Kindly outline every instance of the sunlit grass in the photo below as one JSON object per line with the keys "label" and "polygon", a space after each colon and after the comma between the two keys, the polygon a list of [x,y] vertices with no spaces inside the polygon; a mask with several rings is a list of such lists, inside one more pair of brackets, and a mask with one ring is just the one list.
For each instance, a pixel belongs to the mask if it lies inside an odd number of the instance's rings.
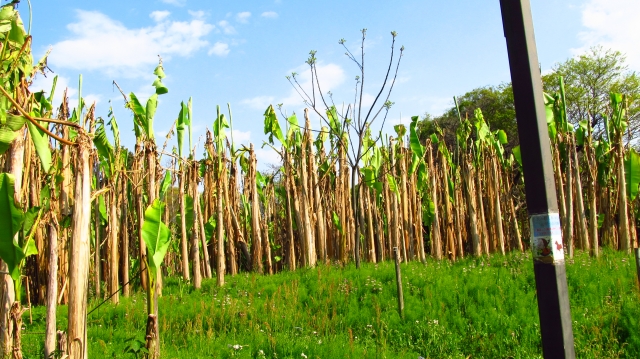
{"label": "sunlit grass", "polygon": [[[393,263],[364,264],[359,271],[352,267],[323,266],[270,276],[243,274],[226,278],[227,284],[222,288],[216,287],[215,280],[205,281],[200,292],[178,279],[167,277],[160,303],[160,326],[163,358],[414,358],[531,358],[542,357],[533,268],[529,254],[515,254],[465,259],[456,263],[431,261],[425,266],[418,262],[402,264],[405,304],[405,319],[398,315]],[[635,265],[631,255],[605,250],[601,258],[596,260],[581,252],[566,263],[577,356],[581,358],[640,358],[640,299],[635,281]],[[89,352],[91,357],[135,357],[123,352],[135,340],[144,340],[145,316],[144,296],[139,293],[123,300],[117,307],[107,304],[88,317]],[[25,334],[25,358],[39,358],[42,336]],[[44,331],[44,308],[35,308],[33,326],[26,320],[27,332]],[[60,308],[59,327],[66,326],[66,308]]]}

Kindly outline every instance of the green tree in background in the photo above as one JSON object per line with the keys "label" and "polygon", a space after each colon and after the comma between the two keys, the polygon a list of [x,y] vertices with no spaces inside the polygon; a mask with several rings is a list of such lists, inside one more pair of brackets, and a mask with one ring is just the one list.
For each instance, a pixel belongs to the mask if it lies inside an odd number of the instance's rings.
{"label": "green tree in background", "polygon": [[[543,76],[543,86],[546,93],[559,93],[559,76],[563,77],[566,95],[567,119],[570,123],[575,124],[584,119],[589,119],[594,130],[594,138],[598,139],[605,134],[603,115],[610,116],[609,93],[625,93],[628,120],[629,125],[623,141],[630,142],[640,135],[640,78],[637,72],[630,70],[627,64],[625,55],[620,52],[597,46],[592,48],[584,54],[555,65],[550,73]],[[491,130],[504,130],[509,140],[505,148],[511,148],[519,143],[512,87],[509,82],[496,86],[487,86],[474,89],[457,98],[461,118],[472,117],[476,108],[481,110]],[[418,126],[419,137],[424,142],[439,127],[444,131],[446,145],[454,146],[456,142],[456,129],[459,124],[458,110],[453,106],[438,117],[426,112]]]}
{"label": "green tree in background", "polygon": [[[460,112],[461,118],[473,117],[476,109],[480,108],[489,126],[492,130],[496,130],[500,129],[506,132],[509,143],[505,146],[510,148],[518,143],[517,125],[516,121],[512,87],[510,83],[506,83],[498,86],[487,86],[474,89],[456,98]],[[427,113],[423,116],[423,120],[418,125],[420,140],[426,140],[435,130],[436,126],[440,127],[444,132],[445,140],[448,146],[454,146],[456,142],[456,129],[460,121],[457,108],[454,105],[443,114],[435,117]]]}
{"label": "green tree in background", "polygon": [[609,93],[624,93],[627,99],[626,103],[629,122],[628,132],[625,137],[625,142],[637,137],[640,133],[640,79],[636,71],[631,71],[625,63],[627,57],[619,51],[607,50],[597,45],[584,54],[555,65],[551,73],[543,76],[544,91],[548,93],[555,93],[559,91],[559,76],[563,76],[566,96],[567,118],[569,122],[576,124],[583,119],[589,119],[594,130],[594,137],[599,139],[605,132],[603,115],[608,115],[611,111],[609,104]]}

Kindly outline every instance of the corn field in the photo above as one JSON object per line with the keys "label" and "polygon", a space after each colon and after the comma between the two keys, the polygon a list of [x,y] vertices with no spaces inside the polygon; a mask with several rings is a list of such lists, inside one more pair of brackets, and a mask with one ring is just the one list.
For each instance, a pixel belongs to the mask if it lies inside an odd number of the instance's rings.
{"label": "corn field", "polygon": [[[361,259],[375,263],[393,259],[396,247],[402,261],[451,260],[527,249],[529,228],[519,147],[504,149],[507,139],[504,131],[490,129],[479,110],[470,116],[461,114],[455,143],[447,143],[441,129],[427,137],[417,132],[418,117],[413,117],[409,128],[398,124],[393,135],[367,131],[362,140],[362,154],[355,175],[346,155],[355,145],[335,107],[326,108],[327,126],[312,128],[308,111],[302,117],[278,115],[272,105],[264,113],[265,146],[278,153],[281,161],[269,171],[259,171],[255,145],[238,146],[225,133],[232,125],[231,107],[201,119],[192,118],[192,99],[166,111],[177,111],[178,117],[167,139],[157,139],[152,128],[159,97],[166,92],[162,63],[154,70],[156,93],[143,105],[133,93],[123,95],[137,134],[135,149],[121,147],[118,123],[111,110],[106,118],[98,117],[96,107],[81,100],[76,108],[70,108],[65,94],[63,104],[52,104],[55,87],[47,94],[28,90],[34,75],[43,69],[42,62],[33,67],[29,41],[17,12],[3,6],[0,21],[9,23],[11,29],[2,33],[2,90],[0,121],[0,220],[3,294],[0,327],[4,352],[19,357],[22,304],[48,306],[45,350],[47,357],[57,346],[55,320],[57,304],[68,304],[67,352],[71,358],[86,357],[86,317],[88,297],[109,298],[113,303],[140,287],[148,293],[147,347],[152,357],[159,357],[157,297],[162,295],[162,276],[180,276],[199,288],[203,278],[215,278],[222,287],[226,276],[250,271],[268,274],[326,263],[346,263]],[[595,140],[588,120],[574,126],[566,122],[563,92],[546,97],[564,244],[570,258],[577,248],[597,256],[602,245],[627,251],[637,245],[638,187],[640,180],[640,157],[625,141],[625,96],[613,93],[604,137]],[[206,132],[205,155],[198,159],[191,137],[194,123],[210,123],[212,130]]]}

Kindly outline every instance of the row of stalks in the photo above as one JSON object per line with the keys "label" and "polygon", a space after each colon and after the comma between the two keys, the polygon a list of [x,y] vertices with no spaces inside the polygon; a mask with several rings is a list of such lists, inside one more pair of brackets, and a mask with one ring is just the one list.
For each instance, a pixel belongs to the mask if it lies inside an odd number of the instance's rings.
{"label": "row of stalks", "polygon": [[[26,304],[47,306],[45,357],[60,349],[73,358],[87,358],[86,324],[89,298],[108,299],[115,303],[140,287],[147,293],[146,348],[150,357],[160,357],[158,298],[162,295],[162,277],[178,275],[200,289],[203,279],[214,278],[223,287],[226,276],[249,271],[266,274],[325,264],[376,263],[395,258],[396,247],[402,261],[447,260],[525,250],[529,233],[519,147],[504,149],[508,141],[503,130],[491,130],[479,109],[471,117],[461,114],[453,143],[437,125],[429,137],[417,132],[418,116],[407,126],[397,125],[393,136],[363,130],[356,142],[334,107],[326,109],[327,124],[314,129],[307,110],[301,122],[296,115],[278,115],[271,105],[264,112],[264,132],[268,139],[262,146],[277,152],[281,160],[268,171],[260,171],[255,145],[237,145],[226,131],[233,133],[230,106],[226,115],[218,108],[212,119],[211,129],[206,132],[202,156],[198,156],[193,138],[192,99],[179,105],[178,117],[162,146],[156,140],[153,127],[159,96],[166,93],[162,63],[155,69],[154,93],[143,106],[133,92],[122,97],[132,116],[136,142],[133,152],[121,146],[119,127],[112,110],[105,119],[96,116],[96,105],[86,106],[80,91],[78,105],[71,109],[65,92],[61,106],[52,105],[55,83],[49,94],[28,92],[34,74],[45,68],[32,65],[29,40],[15,11],[11,25],[25,36],[5,34],[10,76],[2,77],[0,140],[0,224],[1,271],[0,340],[4,353],[20,359],[23,294]],[[640,181],[640,157],[626,142],[626,96],[613,94],[602,137],[596,140],[590,123],[585,120],[574,126],[567,122],[562,83],[560,93],[546,96],[548,118],[564,243],[569,259],[577,248],[598,255],[601,245],[627,251],[636,245],[637,192]],[[67,344],[61,347],[56,339],[56,305],[68,304]],[[357,147],[356,164],[347,155]]]}

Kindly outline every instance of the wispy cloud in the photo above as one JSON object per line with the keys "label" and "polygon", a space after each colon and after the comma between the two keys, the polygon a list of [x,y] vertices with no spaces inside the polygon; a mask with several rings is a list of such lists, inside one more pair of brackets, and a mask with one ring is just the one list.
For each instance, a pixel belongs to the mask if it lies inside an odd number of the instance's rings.
{"label": "wispy cloud", "polygon": [[161,0],[162,3],[168,4],[181,7],[185,5],[186,4],[186,0]]}
{"label": "wispy cloud", "polygon": [[208,54],[210,55],[214,55],[222,57],[226,56],[230,52],[229,45],[225,43],[221,42],[217,42],[209,49]]}
{"label": "wispy cloud", "polygon": [[110,75],[117,74],[123,76],[134,77],[145,76],[149,65],[157,63],[157,55],[160,54],[167,61],[174,55],[183,57],[188,56],[209,45],[208,41],[203,38],[214,29],[214,25],[207,23],[200,19],[193,19],[189,21],[168,21],[169,13],[164,11],[155,11],[149,15],[156,22],[154,26],[139,28],[128,28],[121,23],[100,12],[78,10],[76,14],[78,21],[67,25],[70,35],[68,39],[54,44],[49,60],[55,67],[67,68],[77,70],[94,70],[104,72]]}
{"label": "wispy cloud", "polygon": [[262,17],[276,19],[274,18],[278,18],[279,14],[273,11],[266,11],[268,12],[263,12],[261,15]]}
{"label": "wispy cloud", "polygon": [[198,19],[203,19],[206,17],[206,13],[204,11],[200,10],[196,11],[188,10],[188,12],[193,18]]}
{"label": "wispy cloud", "polygon": [[149,15],[155,22],[159,22],[167,18],[170,14],[170,12],[168,11],[154,11]]}
{"label": "wispy cloud", "polygon": [[242,100],[240,104],[247,105],[252,108],[260,110],[264,110],[271,104],[273,104],[275,98],[272,96],[259,96],[251,98]]}
{"label": "wispy cloud", "polygon": [[583,53],[590,47],[597,45],[601,45],[608,48],[620,51],[627,55],[628,63],[632,69],[640,70],[640,64],[640,21],[637,21],[637,17],[640,12],[640,2],[636,0],[590,0],[582,7],[582,20],[583,26],[587,29],[577,35],[584,46],[572,50],[575,55]]}
{"label": "wispy cloud", "polygon": [[251,13],[249,12],[241,12],[237,14],[236,15],[236,20],[241,23],[247,23],[250,17],[251,17]]}
{"label": "wispy cloud", "polygon": [[220,20],[217,25],[221,28],[224,33],[228,35],[233,34],[237,33],[236,32],[235,28],[227,21],[225,20]]}
{"label": "wispy cloud", "polygon": [[[346,76],[343,68],[339,65],[332,63],[325,64],[319,63],[317,66],[317,74],[320,81],[323,93],[334,90],[344,83]],[[289,71],[289,75],[296,72],[296,77],[301,87],[307,94],[311,94],[311,73],[308,65],[305,64]],[[296,90],[292,89],[289,95],[286,97],[277,101],[278,103],[282,103],[285,107],[297,107],[303,104],[303,100],[299,93]]]}
{"label": "wispy cloud", "polygon": [[[78,95],[77,87],[70,86],[70,79],[64,76],[58,75],[53,101],[53,105],[57,106],[62,103],[62,100],[66,89],[66,95],[68,99],[69,108],[76,108],[78,103],[77,93]],[[48,76],[38,75],[30,88],[31,91],[35,92],[44,91],[47,96],[50,94],[52,88],[54,76],[50,73]],[[102,101],[102,95],[96,94],[84,94],[83,97],[86,105],[90,106],[95,103],[97,104]]]}
{"label": "wispy cloud", "polygon": [[243,131],[235,129],[232,132],[233,140],[237,148],[238,144],[240,144],[249,145],[249,144],[251,140],[251,131]]}

